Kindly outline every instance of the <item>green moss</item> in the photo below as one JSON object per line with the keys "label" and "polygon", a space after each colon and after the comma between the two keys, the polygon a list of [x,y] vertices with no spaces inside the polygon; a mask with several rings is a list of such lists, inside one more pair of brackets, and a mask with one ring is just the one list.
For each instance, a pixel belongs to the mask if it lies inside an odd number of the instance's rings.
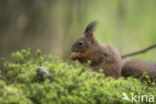
{"label": "green moss", "polygon": [[[122,100],[123,95],[122,94],[124,91],[130,97],[132,92],[137,95],[155,95],[156,90],[156,86],[147,86],[147,83],[143,83],[138,79],[129,77],[128,79],[122,78],[116,80],[112,78],[105,78],[102,73],[91,72],[89,68],[78,65],[70,65],[57,58],[50,56],[43,55],[41,51],[37,50],[36,54],[32,54],[29,50],[24,50],[13,53],[11,54],[12,60],[4,63],[4,70],[1,70],[3,74],[1,74],[0,85],[1,89],[0,90],[0,104],[39,104],[119,104],[123,103],[128,104],[131,102]],[[44,67],[49,71],[50,75],[48,76],[39,76],[35,73],[38,66]]]}

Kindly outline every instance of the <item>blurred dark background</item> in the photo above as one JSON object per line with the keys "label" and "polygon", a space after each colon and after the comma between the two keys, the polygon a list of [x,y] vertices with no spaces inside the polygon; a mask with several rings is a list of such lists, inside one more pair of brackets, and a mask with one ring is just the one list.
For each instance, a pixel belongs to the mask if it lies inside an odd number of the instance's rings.
{"label": "blurred dark background", "polygon": [[[98,25],[95,33],[97,38],[106,44],[111,44],[115,46],[119,49],[122,54],[130,52],[144,48],[152,44],[156,43],[156,0],[0,0],[0,58],[4,57],[8,58],[11,52],[18,50],[31,48],[32,50],[41,49],[45,53],[54,55],[62,58],[63,59],[69,59],[70,54],[70,50],[72,43],[84,30],[88,23],[94,20],[98,20],[99,24]],[[151,62],[156,62],[156,55],[155,57],[156,50],[152,50],[144,54],[137,56],[138,57]]]}

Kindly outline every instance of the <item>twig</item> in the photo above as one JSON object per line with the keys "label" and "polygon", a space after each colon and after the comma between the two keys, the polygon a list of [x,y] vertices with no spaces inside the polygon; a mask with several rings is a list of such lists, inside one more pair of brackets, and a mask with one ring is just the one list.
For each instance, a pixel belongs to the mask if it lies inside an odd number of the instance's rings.
{"label": "twig", "polygon": [[156,48],[156,44],[152,45],[142,50],[137,51],[133,52],[123,55],[120,56],[123,58],[124,58],[136,55],[144,53],[154,48]]}

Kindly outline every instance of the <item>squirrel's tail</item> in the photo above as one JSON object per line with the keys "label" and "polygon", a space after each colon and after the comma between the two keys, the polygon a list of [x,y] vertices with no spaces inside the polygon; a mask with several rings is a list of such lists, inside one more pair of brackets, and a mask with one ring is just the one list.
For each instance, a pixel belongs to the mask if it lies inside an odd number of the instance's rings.
{"label": "squirrel's tail", "polygon": [[137,59],[133,58],[131,59],[129,59],[123,60],[122,70],[121,75],[125,77],[132,76],[138,77],[142,76],[143,73],[146,72],[148,76],[149,75],[151,77],[152,77],[156,76],[156,64],[151,63]]}

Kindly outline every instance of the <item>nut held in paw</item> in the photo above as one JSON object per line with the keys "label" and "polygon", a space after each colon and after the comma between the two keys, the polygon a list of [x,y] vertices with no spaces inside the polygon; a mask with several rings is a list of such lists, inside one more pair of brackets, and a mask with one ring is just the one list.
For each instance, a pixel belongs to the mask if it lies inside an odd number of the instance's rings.
{"label": "nut held in paw", "polygon": [[75,59],[79,58],[80,54],[81,53],[73,52],[70,58],[73,60],[77,60]]}

